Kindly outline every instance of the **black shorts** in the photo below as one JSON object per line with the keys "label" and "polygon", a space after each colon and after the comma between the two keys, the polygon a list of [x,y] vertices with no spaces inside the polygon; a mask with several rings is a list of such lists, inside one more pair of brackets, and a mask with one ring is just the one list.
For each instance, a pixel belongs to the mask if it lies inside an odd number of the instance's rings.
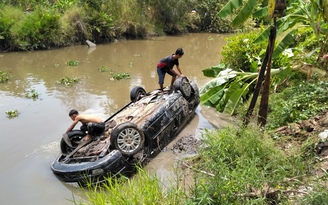
{"label": "black shorts", "polygon": [[105,123],[101,122],[103,123],[91,123],[83,124],[80,129],[83,131],[87,131],[90,136],[98,136],[102,134],[103,134],[103,133],[105,129]]}

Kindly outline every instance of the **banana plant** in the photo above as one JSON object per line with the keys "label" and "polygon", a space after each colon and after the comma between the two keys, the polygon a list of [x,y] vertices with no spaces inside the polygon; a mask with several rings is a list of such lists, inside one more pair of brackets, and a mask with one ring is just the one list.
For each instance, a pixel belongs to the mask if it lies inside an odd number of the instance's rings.
{"label": "banana plant", "polygon": [[[300,27],[311,27],[318,41],[325,33],[326,38],[324,42],[327,42],[328,34],[327,26],[328,18],[328,0],[290,0],[284,17],[278,19],[276,23],[278,29],[277,31],[278,39],[282,39],[277,44],[273,54],[273,58],[277,57],[282,52],[294,42],[294,35]],[[245,22],[249,17],[262,17],[268,15],[268,7],[266,6],[260,8],[260,0],[249,0],[245,1],[241,0],[230,0],[218,13],[218,17],[225,18],[232,14],[235,10],[240,9],[240,10],[232,22],[233,26],[237,27]],[[254,43],[258,43],[268,39],[270,27],[266,28],[254,41]],[[319,55],[320,58],[326,50],[327,44],[323,43],[321,47],[315,49],[322,51]]]}
{"label": "banana plant", "polygon": [[[200,99],[203,105],[215,107],[217,111],[222,112],[228,113],[231,115],[233,115],[238,107],[244,103],[252,93],[253,89],[258,78],[258,72],[244,72],[236,71],[226,67],[224,64],[220,64],[220,65],[207,68],[203,70],[203,74],[208,77],[215,77],[205,84],[200,90]],[[271,69],[271,74],[274,75],[280,73],[284,69]]]}

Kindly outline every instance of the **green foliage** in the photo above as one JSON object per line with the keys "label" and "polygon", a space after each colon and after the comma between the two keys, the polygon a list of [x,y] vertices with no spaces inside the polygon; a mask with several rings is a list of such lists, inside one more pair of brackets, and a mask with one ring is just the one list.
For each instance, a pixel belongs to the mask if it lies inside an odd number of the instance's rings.
{"label": "green foliage", "polygon": [[10,77],[11,76],[7,73],[3,71],[0,71],[0,83],[5,83],[9,81]]}
{"label": "green foliage", "polygon": [[79,65],[79,61],[75,60],[69,60],[71,61],[67,61],[66,64],[69,66],[78,66]]}
{"label": "green foliage", "polygon": [[[182,24],[183,20],[185,17],[185,15],[187,15],[191,12],[192,8],[189,7],[190,4],[193,5],[191,0],[159,0],[157,1],[151,1],[151,4],[150,4],[153,8],[153,13],[155,20],[154,24],[155,22],[156,27],[158,27],[162,28],[164,32],[168,34],[175,35],[185,31],[185,25]],[[173,7],[171,6],[174,5]]]}
{"label": "green foliage", "polygon": [[0,49],[6,50],[10,48],[12,45],[14,41],[14,37],[12,36],[11,29],[14,24],[18,22],[24,17],[24,13],[19,9],[9,5],[0,5]]}
{"label": "green foliage", "polygon": [[267,46],[266,41],[259,44],[254,44],[253,42],[260,32],[261,31],[252,31],[254,32],[240,33],[226,38],[227,44],[223,48],[222,54],[223,58],[221,62],[227,64],[231,68],[235,70],[240,70],[248,72],[257,72],[258,68],[261,63],[261,52],[262,54],[264,49],[264,52]]}
{"label": "green foliage", "polygon": [[[311,193],[307,195],[303,198],[298,197],[298,203],[301,205],[309,205],[307,204],[316,205],[322,205],[327,204],[328,199],[328,195],[327,188],[326,186],[318,185],[319,186],[315,187],[315,190],[311,192]],[[325,178],[327,178],[327,173],[328,175],[327,171],[326,174]]]}
{"label": "green foliage", "polygon": [[100,72],[108,72],[109,70],[109,68],[105,66],[103,66],[98,69]]}
{"label": "green foliage", "polygon": [[128,73],[111,73],[112,77],[112,79],[116,80],[129,79],[131,78],[131,75]]}
{"label": "green foliage", "polygon": [[18,114],[18,110],[14,110],[10,111],[6,111],[5,113],[6,113],[8,118],[12,118],[17,117],[19,113]]}
{"label": "green foliage", "polygon": [[64,77],[57,81],[58,84],[64,84],[66,86],[72,86],[76,83],[80,81],[79,80],[78,78],[74,78]]}
{"label": "green foliage", "polygon": [[203,31],[212,32],[228,33],[233,31],[232,27],[230,26],[231,22],[231,19],[223,19],[218,16],[217,15],[218,11],[224,6],[224,4],[228,2],[228,0],[219,1],[215,0],[209,0],[205,1],[198,1],[195,6],[196,11],[200,18],[199,29]]}
{"label": "green foliage", "polygon": [[[291,158],[284,154],[281,150],[277,149],[274,143],[269,136],[262,132],[257,127],[245,128],[247,129],[233,128],[225,128],[210,132],[208,131],[203,136],[204,144],[199,151],[200,155],[197,160],[193,160],[194,167],[203,172],[195,175],[195,186],[192,193],[193,202],[199,204],[212,204],[211,201],[217,204],[265,204],[265,198],[260,195],[254,198],[249,198],[242,194],[248,194],[251,190],[254,192],[268,191],[269,187],[279,190],[282,186],[286,187],[284,179],[305,174],[309,170],[301,168],[308,163],[296,158]],[[202,173],[210,173],[207,175]]]}
{"label": "green foliage", "polygon": [[[139,169],[137,176],[136,176],[131,179],[124,177],[118,178],[108,178],[106,184],[100,187],[92,188],[86,193],[89,202],[80,202],[79,204],[92,204],[94,205],[99,204],[158,204],[165,205],[178,204],[182,204],[186,199],[182,189],[179,189],[179,185],[175,188],[173,187],[167,191],[163,191],[162,188],[163,185],[156,176],[153,176],[146,172],[145,170]],[[75,200],[74,199],[75,204],[78,204]]]}
{"label": "green foliage", "polygon": [[53,8],[57,9],[58,11],[63,12],[74,6],[77,2],[77,0],[58,0],[53,4]]}
{"label": "green foliage", "polygon": [[[225,66],[222,64],[218,65],[220,66],[216,66],[203,70],[204,75],[210,77],[215,77],[215,78],[206,83],[200,91],[201,99],[202,104],[210,106],[215,107],[217,111],[221,112],[225,112],[233,115],[239,106],[246,102],[251,95],[256,82],[258,77],[258,73],[246,72],[238,72],[228,68],[229,69],[222,70]],[[275,82],[279,83],[281,78],[286,79],[286,75],[290,72],[281,72],[287,70],[273,69],[271,71],[272,76],[277,76]],[[278,74],[282,73],[282,75]]]}
{"label": "green foliage", "polygon": [[59,15],[55,13],[51,10],[43,9],[40,8],[26,15],[25,18],[13,26],[11,31],[15,39],[15,46],[25,50],[44,49],[50,48],[56,45],[60,45],[59,39],[60,34]]}
{"label": "green foliage", "polygon": [[30,91],[29,89],[25,95],[28,99],[29,98],[34,99],[34,100],[38,98],[39,94],[34,90],[36,89],[31,89]]}
{"label": "green foliage", "polygon": [[274,106],[271,106],[271,111],[268,116],[268,128],[272,129],[294,122],[298,122],[299,120],[303,120],[308,119],[313,116],[324,110],[328,109],[328,83],[320,81],[321,82],[309,83],[302,82],[292,87],[284,89],[282,93],[277,94],[273,95],[271,101]]}

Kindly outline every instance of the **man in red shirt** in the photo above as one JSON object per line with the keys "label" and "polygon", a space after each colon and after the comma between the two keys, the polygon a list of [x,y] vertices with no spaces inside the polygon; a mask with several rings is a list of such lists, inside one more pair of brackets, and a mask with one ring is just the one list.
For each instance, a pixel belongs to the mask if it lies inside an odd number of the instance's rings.
{"label": "man in red shirt", "polygon": [[[178,48],[175,53],[164,58],[158,62],[157,67],[157,71],[159,79],[159,84],[161,91],[163,91],[163,87],[165,75],[167,73],[172,76],[171,84],[171,88],[170,86],[171,89],[176,78],[176,76],[183,76],[182,72],[179,66],[179,61],[178,59],[182,57],[184,54],[184,52],[182,48]],[[180,73],[176,72],[173,68],[175,64],[177,68],[177,69],[179,72]]]}

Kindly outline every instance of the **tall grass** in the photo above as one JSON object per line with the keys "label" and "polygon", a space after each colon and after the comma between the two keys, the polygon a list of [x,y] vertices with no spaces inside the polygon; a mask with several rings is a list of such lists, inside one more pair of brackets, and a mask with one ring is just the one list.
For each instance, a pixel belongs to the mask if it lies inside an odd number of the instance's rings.
{"label": "tall grass", "polygon": [[199,158],[193,161],[198,170],[202,170],[207,173],[211,173],[213,175],[205,175],[201,173],[195,174],[195,183],[190,200],[199,204],[261,204],[265,203],[269,200],[279,200],[276,198],[268,199],[269,193],[279,193],[281,187],[285,186],[284,181],[287,178],[299,177],[305,175],[309,170],[304,168],[308,162],[297,157],[287,157],[281,150],[277,149],[270,137],[256,128],[246,129],[235,129],[227,128],[213,132],[209,132],[204,135],[204,145],[201,149]]}
{"label": "tall grass", "polygon": [[[131,205],[138,204],[172,204],[176,205],[185,204],[191,205],[197,204],[201,205],[216,204],[324,204],[328,201],[327,188],[327,171],[318,176],[314,170],[313,156],[305,156],[301,152],[287,154],[275,144],[271,137],[254,125],[246,128],[233,129],[229,127],[214,131],[206,131],[202,136],[203,143],[199,150],[199,155],[183,161],[184,167],[175,171],[180,173],[175,181],[170,185],[165,185],[155,176],[142,169],[132,178],[108,179],[108,183],[101,188],[92,188],[87,192],[88,202],[74,202],[82,205],[91,204],[95,205],[106,204],[127,204]],[[183,180],[187,174],[189,181]]]}
{"label": "tall grass", "polygon": [[86,204],[99,205],[111,204],[130,205],[138,205],[159,204],[163,205],[182,204],[186,200],[186,196],[184,195],[183,190],[178,187],[171,187],[164,192],[163,185],[160,181],[155,175],[151,175],[143,169],[139,169],[138,174],[131,178],[122,177],[120,178],[109,178],[106,184],[99,187],[95,187],[89,186],[89,190],[86,193],[88,200],[87,202],[78,201],[74,201],[75,204],[86,205]]}

